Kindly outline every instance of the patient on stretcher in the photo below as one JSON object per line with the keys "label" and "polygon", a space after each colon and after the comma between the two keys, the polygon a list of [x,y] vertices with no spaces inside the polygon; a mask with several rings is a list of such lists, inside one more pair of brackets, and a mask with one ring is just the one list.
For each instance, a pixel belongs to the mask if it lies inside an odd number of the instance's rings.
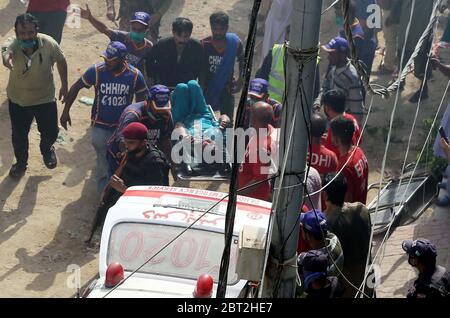
{"label": "patient on stretcher", "polygon": [[[207,105],[201,88],[197,81],[191,80],[186,84],[182,83],[177,85],[171,96],[172,108],[172,114],[175,125],[174,133],[176,137],[175,144],[179,144],[179,146],[174,145],[174,150],[176,154],[178,149],[182,149],[181,161],[191,167],[196,166],[196,167],[208,165],[210,168],[219,169],[218,165],[227,165],[226,144],[226,128],[231,126],[231,120],[227,115],[223,115],[216,119],[214,113],[209,105]],[[223,166],[220,170],[225,169]]]}

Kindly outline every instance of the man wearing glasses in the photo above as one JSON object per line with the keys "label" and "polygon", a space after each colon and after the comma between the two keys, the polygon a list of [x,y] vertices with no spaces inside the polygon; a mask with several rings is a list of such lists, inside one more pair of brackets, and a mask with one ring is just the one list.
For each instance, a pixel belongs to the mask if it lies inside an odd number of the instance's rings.
{"label": "man wearing glasses", "polygon": [[9,173],[11,177],[18,178],[23,176],[27,168],[29,143],[28,135],[33,119],[36,119],[37,126],[41,136],[40,149],[46,167],[50,169],[57,168],[57,159],[53,145],[57,139],[58,133],[57,108],[55,93],[55,85],[53,75],[53,66],[56,62],[62,85],[59,94],[59,100],[64,101],[68,90],[67,75],[67,63],[63,53],[57,42],[50,36],[38,33],[38,22],[33,15],[27,13],[16,17],[15,27],[16,37],[13,41],[2,47],[2,53],[3,63],[10,71],[7,93],[12,131],[12,142],[17,163],[13,165]]}

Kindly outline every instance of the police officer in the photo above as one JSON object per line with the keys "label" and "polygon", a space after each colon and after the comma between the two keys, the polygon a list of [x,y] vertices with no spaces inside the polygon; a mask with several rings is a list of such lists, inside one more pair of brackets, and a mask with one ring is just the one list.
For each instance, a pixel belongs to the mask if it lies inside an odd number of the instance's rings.
{"label": "police officer", "polygon": [[410,240],[405,240],[402,245],[403,250],[407,253],[409,257],[408,262],[411,266],[416,268],[419,272],[418,279],[414,281],[414,285],[410,289],[406,297],[409,298],[450,298],[450,274],[445,267],[436,265],[436,261],[437,253],[435,245],[427,239],[420,238],[414,241]]}

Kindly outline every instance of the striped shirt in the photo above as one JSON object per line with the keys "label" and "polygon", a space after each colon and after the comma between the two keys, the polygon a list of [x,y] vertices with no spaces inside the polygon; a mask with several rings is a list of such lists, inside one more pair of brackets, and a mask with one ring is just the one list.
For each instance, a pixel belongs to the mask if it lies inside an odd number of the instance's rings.
{"label": "striped shirt", "polygon": [[322,93],[334,89],[339,89],[344,92],[346,99],[346,112],[353,114],[364,114],[364,108],[363,87],[359,76],[354,66],[353,66],[350,61],[343,67],[330,66],[322,86]]}

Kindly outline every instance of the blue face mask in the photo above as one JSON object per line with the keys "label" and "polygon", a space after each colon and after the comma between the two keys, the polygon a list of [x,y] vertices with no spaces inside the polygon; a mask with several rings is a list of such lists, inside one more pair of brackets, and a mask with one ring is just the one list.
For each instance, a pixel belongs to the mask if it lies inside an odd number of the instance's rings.
{"label": "blue face mask", "polygon": [[132,41],[136,43],[140,43],[144,41],[145,37],[145,32],[140,32],[130,31],[130,37]]}
{"label": "blue face mask", "polygon": [[36,39],[26,40],[22,40],[18,39],[19,46],[23,49],[27,49],[32,48],[36,45],[37,41]]}

